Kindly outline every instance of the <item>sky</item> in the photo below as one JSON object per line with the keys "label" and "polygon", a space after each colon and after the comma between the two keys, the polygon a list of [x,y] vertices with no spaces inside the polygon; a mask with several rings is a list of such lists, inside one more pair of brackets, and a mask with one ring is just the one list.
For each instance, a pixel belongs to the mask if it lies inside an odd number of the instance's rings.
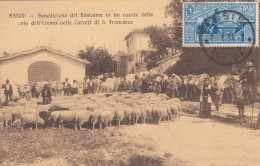
{"label": "sky", "polygon": [[[4,52],[11,54],[33,49],[39,46],[47,46],[65,53],[69,53],[73,55],[77,55],[78,51],[85,48],[87,46],[106,47],[111,54],[114,54],[118,51],[126,51],[126,43],[123,38],[134,29],[144,28],[153,25],[161,26],[164,24],[170,25],[172,18],[165,18],[164,12],[164,8],[171,0],[165,0],[161,1],[157,0],[89,0],[85,1],[73,0],[70,1],[0,1],[0,55]],[[134,21],[132,25],[108,25],[108,21],[106,25],[101,24],[97,25],[93,24],[95,18],[92,18],[92,24],[90,25],[53,26],[43,25],[31,25],[31,21],[64,21],[69,20],[73,22],[76,20],[83,21],[87,21],[91,18],[84,17],[58,19],[38,18],[38,13],[44,14],[57,13],[65,14],[78,13],[78,17],[80,13],[103,13],[101,14],[110,13],[110,14],[117,13],[123,14],[134,13],[138,13],[139,15],[144,12],[145,13],[149,12],[153,14],[153,17],[124,17],[116,18],[112,17],[108,18],[98,18],[101,20],[115,20],[126,21],[130,20]],[[9,14],[14,14],[16,13],[26,13],[26,18],[9,18]],[[29,23],[29,25],[18,25],[19,23],[25,21]]]}

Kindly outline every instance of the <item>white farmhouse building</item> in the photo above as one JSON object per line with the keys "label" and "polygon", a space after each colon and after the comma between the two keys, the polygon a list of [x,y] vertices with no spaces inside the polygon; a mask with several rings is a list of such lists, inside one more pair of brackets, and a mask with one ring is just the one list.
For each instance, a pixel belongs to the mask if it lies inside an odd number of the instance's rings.
{"label": "white farmhouse building", "polygon": [[83,80],[85,76],[85,65],[90,63],[89,62],[68,54],[46,47],[39,47],[33,50],[23,52],[9,56],[1,58],[0,61],[0,80],[1,86],[7,78],[12,82],[19,84],[24,85],[28,83],[30,84],[34,82],[43,81],[64,81],[66,77],[71,81],[74,79],[79,80]]}
{"label": "white farmhouse building", "polygon": [[147,70],[146,67],[145,59],[148,55],[148,52],[151,51],[151,48],[149,47],[150,37],[148,33],[145,29],[136,29],[132,31],[125,37],[125,39],[127,48],[128,60],[128,71],[127,73],[129,74],[142,72]]}

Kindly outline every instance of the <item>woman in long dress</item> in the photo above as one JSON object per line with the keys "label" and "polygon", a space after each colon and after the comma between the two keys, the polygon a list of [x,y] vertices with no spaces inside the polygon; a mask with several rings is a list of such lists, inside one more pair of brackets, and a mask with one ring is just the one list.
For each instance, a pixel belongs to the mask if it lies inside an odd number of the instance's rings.
{"label": "woman in long dress", "polygon": [[209,79],[206,79],[203,84],[200,98],[200,116],[204,118],[210,117],[211,115],[211,109],[212,99],[211,97],[213,93],[217,90],[217,87],[212,84],[211,84]]}

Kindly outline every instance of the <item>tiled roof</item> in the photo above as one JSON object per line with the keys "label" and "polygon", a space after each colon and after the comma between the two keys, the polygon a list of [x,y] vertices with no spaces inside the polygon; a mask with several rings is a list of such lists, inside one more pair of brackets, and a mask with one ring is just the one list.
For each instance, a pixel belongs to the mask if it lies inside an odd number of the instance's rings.
{"label": "tiled roof", "polygon": [[147,33],[147,30],[145,29],[135,29],[128,34],[126,36],[124,39],[125,40],[127,40],[129,37],[130,36],[135,33]]}
{"label": "tiled roof", "polygon": [[44,46],[40,46],[42,47],[38,47],[32,50],[26,51],[19,53],[7,56],[0,58],[0,63],[4,61],[5,61],[19,57],[28,55],[34,53],[41,51],[47,51],[60,55],[64,57],[69,58],[82,63],[86,64],[90,64],[90,62],[86,60],[81,59],[77,57],[73,56],[70,54],[61,52],[60,50],[55,50],[51,48]]}

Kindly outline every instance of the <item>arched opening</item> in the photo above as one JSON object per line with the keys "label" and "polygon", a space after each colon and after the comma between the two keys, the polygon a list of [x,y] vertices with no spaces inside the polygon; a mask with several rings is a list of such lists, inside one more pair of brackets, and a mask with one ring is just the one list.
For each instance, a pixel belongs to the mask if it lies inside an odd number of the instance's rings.
{"label": "arched opening", "polygon": [[61,71],[59,66],[56,64],[52,62],[48,61],[40,61],[33,63],[29,66],[28,71],[28,80],[29,84],[31,84],[35,82],[46,81],[60,81],[60,75]]}

